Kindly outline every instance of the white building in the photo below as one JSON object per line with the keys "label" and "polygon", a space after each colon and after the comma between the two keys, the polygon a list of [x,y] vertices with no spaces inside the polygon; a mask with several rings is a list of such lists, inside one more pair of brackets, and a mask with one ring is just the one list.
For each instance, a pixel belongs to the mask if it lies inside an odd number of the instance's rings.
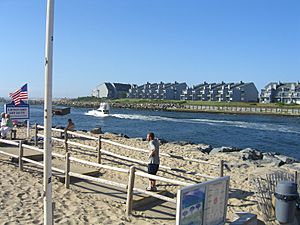
{"label": "white building", "polygon": [[164,82],[156,83],[152,83],[146,82],[148,83],[139,86],[135,85],[132,85],[131,89],[129,90],[129,94],[126,96],[129,98],[150,99],[154,99],[175,100],[179,100],[181,94],[183,90],[187,88],[187,84],[185,83],[180,83],[176,82],[172,83],[162,83]]}
{"label": "white building", "polygon": [[94,96],[100,98],[114,99],[119,98],[126,98],[127,95],[131,86],[130,84],[112,83],[107,83],[104,83],[97,86],[96,87],[92,92],[92,96]]}
{"label": "white building", "polygon": [[300,104],[300,83],[298,82],[290,83],[272,82],[267,85],[266,85],[264,89],[261,90],[260,101],[260,102],[265,103],[272,103],[279,102],[288,104],[293,103]]}
{"label": "white building", "polygon": [[258,92],[256,87],[253,82],[247,83],[242,82],[236,83],[223,83],[225,82],[217,83],[208,83],[204,82],[204,83],[194,86],[191,88],[186,88],[182,93],[180,99],[183,100],[190,100],[207,101],[230,102],[258,102]]}

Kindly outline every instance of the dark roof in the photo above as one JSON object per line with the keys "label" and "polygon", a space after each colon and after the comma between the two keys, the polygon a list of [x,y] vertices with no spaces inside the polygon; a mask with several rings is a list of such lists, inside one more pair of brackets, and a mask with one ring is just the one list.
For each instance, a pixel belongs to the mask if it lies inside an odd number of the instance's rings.
{"label": "dark roof", "polygon": [[131,87],[131,85],[129,84],[115,83],[113,83],[113,84],[117,91],[123,91],[128,92]]}
{"label": "dark roof", "polygon": [[112,90],[114,90],[114,88],[112,84],[110,83],[103,83],[106,85],[107,89]]}

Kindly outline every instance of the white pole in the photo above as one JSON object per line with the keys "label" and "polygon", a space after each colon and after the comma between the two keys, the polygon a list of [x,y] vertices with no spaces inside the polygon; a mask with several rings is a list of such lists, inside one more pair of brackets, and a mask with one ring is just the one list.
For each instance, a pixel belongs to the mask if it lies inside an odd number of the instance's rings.
{"label": "white pole", "polygon": [[52,69],[53,47],[53,34],[54,12],[54,0],[47,0],[47,6],[46,29],[46,33],[45,56],[45,84],[44,107],[44,136],[44,177],[43,188],[44,194],[43,198],[44,206],[44,225],[53,225],[52,198],[52,172],[51,168],[52,164],[52,150],[51,139],[52,117]]}
{"label": "white pole", "polygon": [[28,118],[27,123],[27,139],[31,138],[30,137],[30,122]]}

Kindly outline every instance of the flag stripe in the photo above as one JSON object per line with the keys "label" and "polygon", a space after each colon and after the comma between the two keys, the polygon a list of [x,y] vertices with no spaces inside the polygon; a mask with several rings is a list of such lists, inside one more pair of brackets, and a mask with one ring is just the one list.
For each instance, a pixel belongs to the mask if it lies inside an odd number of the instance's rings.
{"label": "flag stripe", "polygon": [[15,105],[19,105],[21,102],[21,100],[27,100],[28,98],[27,84],[24,85],[19,89],[12,93],[10,93],[10,97],[11,97],[15,104]]}

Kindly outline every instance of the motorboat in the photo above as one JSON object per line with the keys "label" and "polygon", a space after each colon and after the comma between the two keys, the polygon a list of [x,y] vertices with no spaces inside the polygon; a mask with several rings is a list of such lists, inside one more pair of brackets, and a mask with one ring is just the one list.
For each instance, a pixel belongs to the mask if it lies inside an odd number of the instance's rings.
{"label": "motorboat", "polygon": [[108,103],[106,102],[101,102],[99,108],[95,110],[91,110],[86,113],[86,115],[89,115],[101,117],[108,116],[110,112],[110,107]]}
{"label": "motorboat", "polygon": [[103,114],[108,115],[109,113],[110,108],[108,103],[104,102],[101,102],[99,107],[96,111]]}

